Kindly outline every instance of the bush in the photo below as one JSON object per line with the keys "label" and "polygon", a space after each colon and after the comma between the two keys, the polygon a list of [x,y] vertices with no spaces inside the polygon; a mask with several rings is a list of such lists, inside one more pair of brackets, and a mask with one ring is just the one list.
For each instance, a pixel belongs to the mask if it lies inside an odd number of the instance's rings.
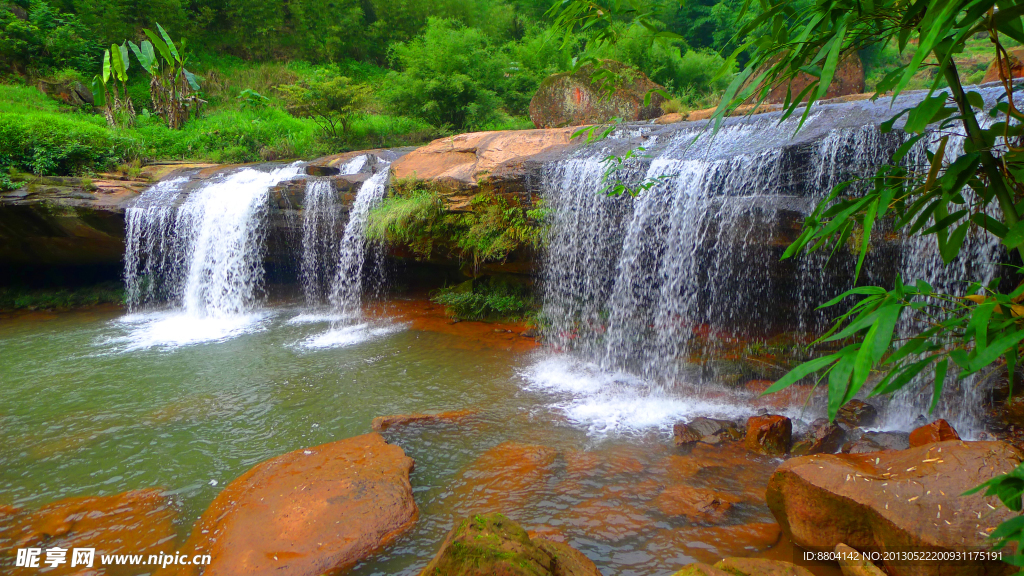
{"label": "bush", "polygon": [[5,66],[11,72],[22,74],[30,72],[43,75],[49,75],[59,70],[70,68],[85,72],[94,72],[97,68],[95,54],[102,49],[98,40],[87,27],[82,24],[76,15],[61,12],[42,0],[32,0],[29,5],[27,20],[22,20],[12,11],[0,5],[0,69]]}
{"label": "bush", "polygon": [[522,286],[502,281],[495,278],[469,281],[463,285],[440,289],[430,298],[433,302],[445,306],[450,315],[460,320],[519,320],[528,316],[534,307],[533,299]]}

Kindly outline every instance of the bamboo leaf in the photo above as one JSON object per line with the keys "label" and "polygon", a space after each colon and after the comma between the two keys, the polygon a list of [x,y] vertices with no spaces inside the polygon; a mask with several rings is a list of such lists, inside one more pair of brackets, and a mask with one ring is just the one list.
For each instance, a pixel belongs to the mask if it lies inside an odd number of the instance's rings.
{"label": "bamboo leaf", "polygon": [[935,372],[935,376],[932,400],[929,409],[929,414],[933,413],[938,404],[944,383],[948,363],[948,359],[943,359],[936,365]]}
{"label": "bamboo leaf", "polygon": [[821,369],[837,360],[842,355],[838,354],[833,354],[806,362],[796,367],[778,380],[763,393],[762,396],[780,391],[809,375]]}

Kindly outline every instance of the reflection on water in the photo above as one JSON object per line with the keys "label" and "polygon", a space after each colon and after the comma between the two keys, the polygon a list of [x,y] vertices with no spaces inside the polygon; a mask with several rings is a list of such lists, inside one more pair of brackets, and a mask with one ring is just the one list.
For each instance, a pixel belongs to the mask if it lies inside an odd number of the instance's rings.
{"label": "reflection on water", "polygon": [[209,326],[168,313],[122,315],[116,311],[23,316],[0,321],[0,485],[0,505],[33,508],[71,496],[101,496],[160,486],[178,504],[174,526],[180,540],[221,488],[255,464],[284,452],[369,432],[372,417],[398,413],[477,409],[481,415],[460,423],[411,425],[385,433],[417,461],[412,480],[421,516],[415,527],[382,553],[354,569],[356,574],[416,574],[435,552],[455,517],[482,510],[502,511],[528,528],[562,539],[588,554],[606,574],[670,574],[689,559],[762,551],[774,545],[778,532],[763,501],[764,485],[776,461],[718,448],[683,456],[673,449],[665,427],[679,418],[700,414],[737,416],[749,412],[722,399],[690,400],[672,392],[637,391],[638,383],[597,374],[537,351],[519,326],[450,321],[439,308],[423,302],[398,301],[373,312],[372,319],[340,329],[299,309],[281,307]]}

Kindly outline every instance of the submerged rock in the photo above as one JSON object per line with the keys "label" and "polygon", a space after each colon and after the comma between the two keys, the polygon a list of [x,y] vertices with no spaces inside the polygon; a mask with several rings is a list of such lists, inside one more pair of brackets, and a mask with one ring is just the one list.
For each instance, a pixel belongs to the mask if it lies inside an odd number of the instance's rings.
{"label": "submerged rock", "polygon": [[690,564],[672,576],[814,576],[809,570],[784,561],[756,558],[734,558],[724,558],[712,566],[701,563]]}
{"label": "submerged rock", "polygon": [[839,409],[836,420],[840,423],[852,427],[857,427],[870,426],[875,423],[878,413],[876,407],[859,400],[852,400]]}
{"label": "submerged rock", "polygon": [[550,128],[604,123],[615,117],[630,121],[655,119],[662,115],[661,105],[665,102],[664,96],[655,92],[651,96],[648,105],[643,104],[649,92],[665,88],[648,79],[642,72],[619,62],[603,60],[600,69],[607,69],[622,76],[624,81],[610,93],[606,92],[599,79],[592,78],[596,71],[593,65],[585,65],[575,72],[565,72],[552,75],[542,81],[530,103],[529,110],[530,118],[537,128]]}
{"label": "submerged rock", "polygon": [[506,442],[489,449],[460,474],[462,481],[453,488],[451,496],[453,500],[452,507],[457,514],[466,515],[491,512],[495,510],[517,510],[531,502],[541,494],[547,480],[555,474],[554,464],[558,454],[556,449],[545,446],[512,442]]}
{"label": "submerged rock", "polygon": [[500,514],[474,515],[461,521],[451,530],[438,553],[422,571],[422,576],[601,576],[596,566],[583,554],[567,545],[539,538],[531,538],[522,527]]}
{"label": "submerged rock", "polygon": [[[409,479],[414,462],[399,447],[387,444],[379,434],[372,433],[284,454],[259,464],[229,484],[217,497],[196,523],[189,538],[180,550],[185,554],[211,554],[213,563],[202,572],[205,576],[255,574],[282,576],[312,576],[348,567],[371,554],[411,527],[418,515]],[[188,565],[180,569],[180,574],[198,574],[197,570]]]}
{"label": "submerged rock", "polygon": [[662,530],[649,539],[643,548],[643,552],[652,556],[664,559],[663,564],[673,565],[672,559],[684,557],[694,559],[700,562],[713,563],[725,557],[755,554],[767,551],[779,542],[781,529],[776,522],[715,526],[703,526],[693,525]]}
{"label": "submerged rock", "polygon": [[960,436],[956,431],[948,422],[943,419],[938,419],[928,424],[915,429],[909,434],[908,441],[910,447],[917,447],[936,442],[952,440],[960,440]]}
{"label": "submerged rock", "polygon": [[372,420],[371,428],[375,431],[380,432],[393,427],[402,426],[415,423],[438,422],[456,422],[479,413],[475,410],[460,410],[458,411],[449,411],[429,414],[425,413],[419,413],[395,415],[376,417]]}
{"label": "submerged rock", "polygon": [[782,455],[789,451],[792,439],[792,422],[788,417],[777,415],[764,415],[749,418],[747,424],[747,431],[745,439],[745,447],[752,452],[773,455]]}
{"label": "submerged rock", "polygon": [[683,516],[692,522],[709,522],[713,523],[721,521],[730,508],[742,499],[732,495],[704,488],[697,488],[679,484],[665,488],[654,501],[654,505],[663,513],[669,516]]}
{"label": "submerged rock", "polygon": [[[176,509],[160,489],[146,489],[105,496],[76,497],[48,504],[35,511],[12,509],[0,511],[0,565],[13,566],[15,551],[20,548],[95,548],[94,568],[99,566],[100,556],[104,554],[140,554],[145,556],[173,551],[176,532],[173,523],[177,516]],[[47,574],[83,573],[82,566],[70,567],[70,551],[67,563],[46,571]],[[39,566],[45,558],[45,552]]]}
{"label": "submerged rock", "polygon": [[865,432],[858,438],[843,445],[842,452],[845,453],[855,454],[875,452],[887,450],[903,450],[910,447],[908,432],[894,432]]}
{"label": "submerged rock", "polygon": [[[1000,523],[1017,515],[1002,506],[994,497],[986,498],[980,495],[960,496],[963,492],[1015,467],[1021,460],[1021,451],[1002,442],[973,442],[947,441],[901,451],[842,455],[819,455],[794,458],[780,465],[768,484],[767,504],[783,528],[798,546],[813,549],[832,550],[841,542],[860,550],[886,550],[909,549],[940,551],[989,548],[988,534]],[[885,566],[892,575],[925,575],[945,573],[942,563],[908,565],[896,562]],[[957,567],[958,575],[1003,574],[1013,567],[996,562],[977,562]]]}
{"label": "submerged rock", "polygon": [[835,551],[838,556],[838,562],[844,576],[886,576],[884,572],[864,557],[856,550],[844,544],[841,543],[836,546]]}

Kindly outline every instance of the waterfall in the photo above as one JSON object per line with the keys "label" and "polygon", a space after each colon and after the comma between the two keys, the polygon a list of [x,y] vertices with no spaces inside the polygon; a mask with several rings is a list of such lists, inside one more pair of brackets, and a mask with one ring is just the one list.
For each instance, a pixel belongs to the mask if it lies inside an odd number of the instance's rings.
{"label": "waterfall", "polygon": [[[326,300],[330,293],[340,248],[339,239],[342,207],[338,200],[336,188],[330,179],[322,178],[310,178],[307,182],[303,202],[302,233],[301,282],[307,306],[313,306]],[[349,175],[359,173],[367,164],[369,155],[364,154],[355,157],[340,168],[340,174]]]}
{"label": "waterfall", "polygon": [[237,333],[253,321],[251,315],[261,294],[269,191],[274,185],[297,176],[301,170],[296,164],[268,170],[245,168],[204,181],[190,191],[185,178],[162,182],[145,191],[126,211],[127,229],[125,267],[125,277],[131,315],[124,321],[134,327],[128,338],[131,347],[180,344],[220,338]]}
{"label": "waterfall", "polygon": [[364,182],[357,194],[349,213],[349,217],[339,246],[337,267],[330,297],[333,308],[343,316],[359,316],[362,291],[363,270],[366,254],[366,240],[365,233],[368,215],[371,209],[377,205],[386,193],[390,179],[390,163],[379,161],[376,173]]}

